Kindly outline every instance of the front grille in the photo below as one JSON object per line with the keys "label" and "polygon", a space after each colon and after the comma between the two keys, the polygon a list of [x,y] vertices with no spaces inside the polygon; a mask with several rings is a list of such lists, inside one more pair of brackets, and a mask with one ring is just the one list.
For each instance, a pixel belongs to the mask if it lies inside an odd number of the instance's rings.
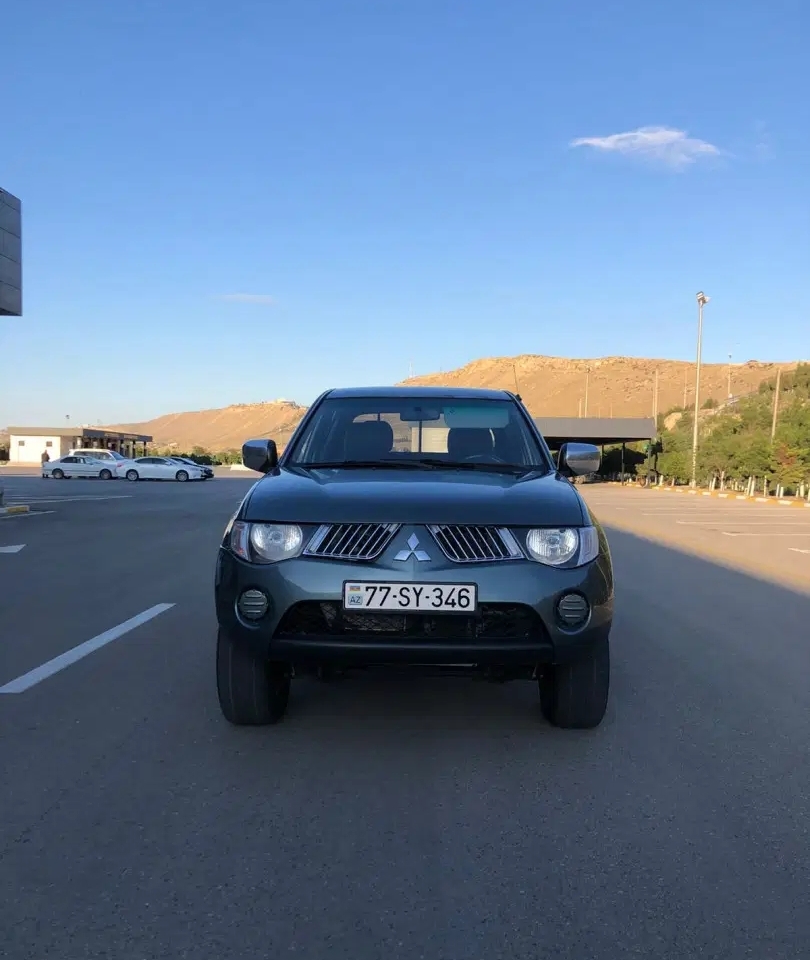
{"label": "front grille", "polygon": [[478,614],[469,616],[454,614],[367,612],[344,611],[340,602],[330,601],[303,601],[294,605],[285,613],[275,632],[275,638],[292,639],[298,637],[389,637],[407,640],[441,641],[454,640],[463,641],[486,640],[537,639],[546,635],[541,619],[532,608],[519,604],[480,604]]}
{"label": "front grille", "polygon": [[363,523],[346,523],[344,524],[323,524],[317,530],[304,551],[306,555],[311,556],[332,559],[366,561],[374,560],[383,552],[399,528],[401,524]]}
{"label": "front grille", "polygon": [[429,530],[439,547],[449,560],[459,563],[470,563],[517,559],[523,558],[523,554],[514,537],[508,529],[499,527],[454,525],[430,525]]}

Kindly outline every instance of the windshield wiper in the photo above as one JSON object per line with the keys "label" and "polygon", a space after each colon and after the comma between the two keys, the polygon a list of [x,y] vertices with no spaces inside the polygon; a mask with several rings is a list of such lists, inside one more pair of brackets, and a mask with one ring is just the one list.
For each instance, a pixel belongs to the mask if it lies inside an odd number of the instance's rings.
{"label": "windshield wiper", "polygon": [[337,468],[382,469],[403,467],[408,468],[417,468],[424,465],[419,461],[391,459],[382,459],[378,460],[345,460],[335,461],[301,462],[291,463],[290,466],[306,469],[328,469]]}
{"label": "windshield wiper", "polygon": [[425,457],[409,461],[410,463],[433,468],[449,470],[464,470],[519,474],[535,472],[548,472],[548,468],[543,465],[531,465],[513,464],[494,461],[449,461],[439,458]]}
{"label": "windshield wiper", "polygon": [[525,474],[535,472],[549,472],[545,465],[527,465],[480,461],[456,462],[430,457],[414,459],[345,460],[290,463],[288,466],[304,469],[334,469],[343,468],[366,469],[425,469],[481,471],[514,474]]}

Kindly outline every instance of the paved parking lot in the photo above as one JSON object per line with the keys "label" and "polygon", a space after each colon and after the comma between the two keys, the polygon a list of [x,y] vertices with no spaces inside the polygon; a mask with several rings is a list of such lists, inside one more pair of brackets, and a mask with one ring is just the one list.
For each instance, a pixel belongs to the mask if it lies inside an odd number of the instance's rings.
{"label": "paved parking lot", "polygon": [[810,556],[790,548],[810,548],[810,517],[778,508],[669,501],[665,495],[598,486],[585,491],[609,531],[618,580],[612,697],[605,724],[591,733],[557,731],[543,724],[532,684],[491,685],[453,680],[306,682],[295,684],[289,717],[275,729],[233,729],[220,718],[214,690],[212,581],[215,550],[226,521],[255,476],[184,485],[5,478],[10,496],[28,499],[39,513],[0,520],[0,559],[0,758],[5,779],[0,827],[0,881],[5,957],[206,958],[289,955],[305,958],[532,958],[792,958],[805,955],[810,938],[809,770],[806,759],[810,728],[810,577]]}
{"label": "paved parking lot", "polygon": [[745,569],[757,575],[800,586],[810,585],[810,508],[790,507],[745,500],[723,499],[626,487],[595,485],[581,488],[601,522]]}

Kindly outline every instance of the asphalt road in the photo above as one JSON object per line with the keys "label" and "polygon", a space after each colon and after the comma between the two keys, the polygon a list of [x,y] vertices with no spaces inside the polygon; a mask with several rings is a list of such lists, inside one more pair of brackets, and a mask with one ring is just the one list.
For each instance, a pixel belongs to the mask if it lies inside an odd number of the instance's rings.
{"label": "asphalt road", "polygon": [[[253,958],[510,958],[774,960],[807,956],[810,939],[810,767],[810,587],[790,589],[698,556],[726,537],[645,512],[655,494],[596,487],[586,493],[609,528],[618,581],[612,697],[606,722],[592,733],[556,731],[542,722],[533,684],[491,685],[454,680],[297,682],[288,717],[276,728],[234,729],[219,716],[214,687],[213,562],[220,531],[251,481],[240,477],[186,485],[46,481],[13,476],[7,486],[45,512],[0,521],[0,546],[23,547],[0,555],[0,689],[100,634],[116,638],[17,693],[0,693],[0,756],[4,785],[0,826],[1,955],[11,958]],[[771,579],[782,564],[810,564],[810,555],[789,552],[786,537],[755,541]],[[120,624],[151,611],[151,619],[116,637]]]}

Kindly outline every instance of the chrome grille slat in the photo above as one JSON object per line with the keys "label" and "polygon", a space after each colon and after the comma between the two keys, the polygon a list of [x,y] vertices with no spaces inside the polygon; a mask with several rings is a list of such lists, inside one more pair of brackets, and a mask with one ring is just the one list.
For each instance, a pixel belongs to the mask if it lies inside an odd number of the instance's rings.
{"label": "chrome grille slat", "polygon": [[374,560],[382,553],[401,526],[400,524],[364,523],[344,523],[342,524],[323,524],[317,530],[304,551],[304,555],[329,559],[364,561]]}
{"label": "chrome grille slat", "polygon": [[430,525],[428,528],[435,541],[447,559],[459,563],[476,563],[522,559],[524,556],[517,542],[508,529],[500,527],[464,525]]}

